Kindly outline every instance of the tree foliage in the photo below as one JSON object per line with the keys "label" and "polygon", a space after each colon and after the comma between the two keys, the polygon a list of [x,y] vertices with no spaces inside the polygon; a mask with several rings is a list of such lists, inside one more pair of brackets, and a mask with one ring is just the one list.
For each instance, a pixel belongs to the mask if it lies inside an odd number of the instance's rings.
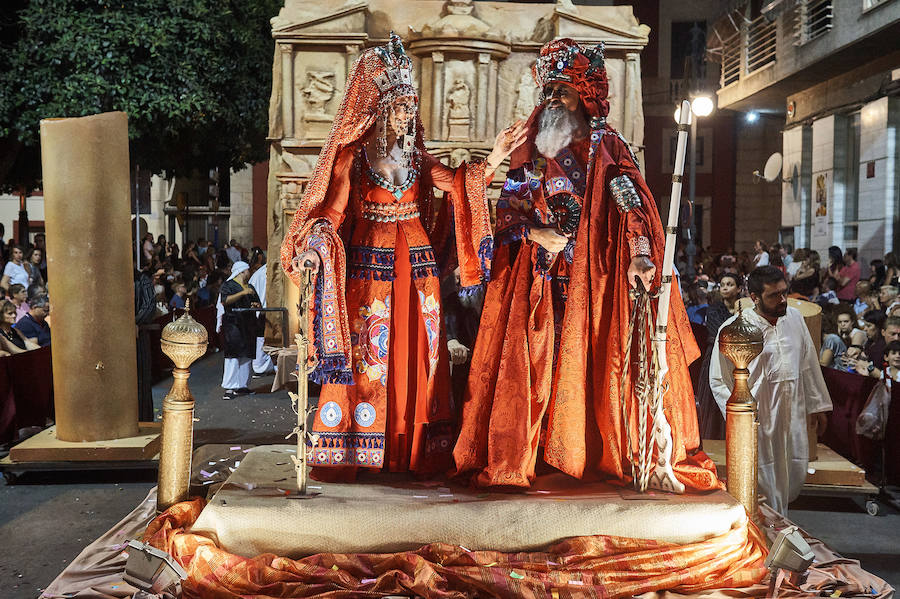
{"label": "tree foliage", "polygon": [[274,45],[268,20],[277,14],[282,0],[121,0],[117,2],[90,0],[19,0],[14,23],[0,24],[4,58],[0,60],[0,153],[17,150],[19,167],[3,171],[4,157],[0,154],[0,187],[7,189],[27,182],[30,175],[21,157],[35,154],[39,144],[39,121],[43,118],[80,116],[111,111],[128,113],[131,161],[154,173],[184,173],[219,166],[236,167],[265,159],[268,103],[271,86],[271,68]]}

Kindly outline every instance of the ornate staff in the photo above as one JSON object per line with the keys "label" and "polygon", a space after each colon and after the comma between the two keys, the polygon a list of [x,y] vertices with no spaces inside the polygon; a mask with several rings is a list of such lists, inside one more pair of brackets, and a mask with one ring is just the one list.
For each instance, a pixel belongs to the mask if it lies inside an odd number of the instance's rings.
{"label": "ornate staff", "polygon": [[672,468],[672,457],[673,445],[671,429],[663,411],[663,396],[667,390],[665,380],[668,370],[666,351],[667,330],[677,229],[681,199],[685,157],[691,113],[691,103],[683,99],[679,114],[677,146],[670,198],[670,202],[660,289],[658,302],[655,335],[652,340],[654,357],[658,367],[655,378],[652,403],[653,423],[652,435],[658,451],[658,455],[649,477],[648,486],[677,493],[684,493],[684,485],[678,481]]}
{"label": "ornate staff", "polygon": [[[308,407],[308,378],[309,368],[308,362],[309,339],[308,333],[310,296],[312,288],[312,270],[303,267],[301,271],[300,299],[298,307],[299,325],[299,330],[295,338],[297,345],[297,366],[298,390],[296,394],[290,393],[293,409],[297,416],[297,424],[291,434],[296,434],[296,455],[291,456],[295,467],[298,489],[301,495],[307,494],[307,471],[306,467],[307,441],[307,421],[309,413],[315,410]],[[307,261],[306,267],[311,264]]]}

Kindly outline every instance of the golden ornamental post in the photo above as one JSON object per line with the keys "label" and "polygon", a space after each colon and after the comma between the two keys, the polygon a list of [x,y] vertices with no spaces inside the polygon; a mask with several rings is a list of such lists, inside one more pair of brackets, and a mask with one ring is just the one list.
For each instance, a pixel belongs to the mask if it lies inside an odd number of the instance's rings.
{"label": "golden ornamental post", "polygon": [[761,330],[743,318],[741,311],[738,317],[719,332],[719,351],[734,364],[734,387],[726,405],[726,449],[727,491],[744,506],[748,514],[755,522],[758,518],[757,472],[758,430],[757,406],[748,384],[750,362],[760,354],[763,348],[763,335]]}
{"label": "golden ornamental post", "polygon": [[194,400],[187,383],[190,374],[189,366],[207,352],[208,334],[205,328],[190,316],[190,300],[188,300],[185,312],[181,317],[165,326],[161,335],[161,345],[163,352],[174,362],[173,384],[163,402],[162,433],[158,485],[157,510],[161,512],[178,502],[188,499],[192,450]]}

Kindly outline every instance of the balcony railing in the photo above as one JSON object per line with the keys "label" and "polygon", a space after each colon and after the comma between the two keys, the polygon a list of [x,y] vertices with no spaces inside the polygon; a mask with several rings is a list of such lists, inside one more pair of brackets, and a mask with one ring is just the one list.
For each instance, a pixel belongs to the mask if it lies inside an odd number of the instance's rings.
{"label": "balcony railing", "polygon": [[741,32],[735,32],[733,35],[722,40],[722,59],[721,82],[721,87],[724,87],[739,80],[741,69]]}
{"label": "balcony railing", "polygon": [[746,65],[746,72],[751,73],[767,65],[776,62],[776,46],[777,30],[775,21],[772,21],[761,15],[746,26],[746,46],[747,50]]}
{"label": "balcony railing", "polygon": [[794,8],[795,16],[793,36],[794,40],[794,45],[799,46],[807,43],[829,32],[833,25],[833,15],[832,0],[799,0]]}

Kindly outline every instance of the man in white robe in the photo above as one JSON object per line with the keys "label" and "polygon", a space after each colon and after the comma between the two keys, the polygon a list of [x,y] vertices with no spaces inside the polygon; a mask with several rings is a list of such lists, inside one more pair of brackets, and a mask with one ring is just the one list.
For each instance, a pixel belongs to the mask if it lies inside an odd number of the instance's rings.
{"label": "man in white robe", "polygon": [[[752,271],[748,279],[748,288],[756,308],[744,311],[744,318],[762,330],[764,340],[762,353],[749,364],[749,386],[758,406],[759,431],[758,438],[758,483],[761,494],[765,495],[767,504],[780,514],[786,515],[788,503],[797,498],[807,475],[808,455],[807,419],[816,421],[819,436],[823,433],[827,422],[826,413],[832,410],[832,403],[824,381],[813,342],[801,312],[787,305],[787,284],[779,268],[764,266]],[[732,363],[719,352],[719,343],[717,338],[709,371],[710,386],[723,415],[734,384]],[[722,328],[736,319],[736,315],[723,323]]]}
{"label": "man in white robe", "polygon": [[[249,280],[250,285],[254,287],[261,300],[263,309],[267,306],[266,299],[267,275],[266,258],[261,249],[254,248],[251,263],[251,268],[255,268]],[[264,337],[256,337],[256,356],[252,363],[253,372],[255,377],[265,375],[274,371],[275,367],[271,358],[268,354],[263,351]]]}

